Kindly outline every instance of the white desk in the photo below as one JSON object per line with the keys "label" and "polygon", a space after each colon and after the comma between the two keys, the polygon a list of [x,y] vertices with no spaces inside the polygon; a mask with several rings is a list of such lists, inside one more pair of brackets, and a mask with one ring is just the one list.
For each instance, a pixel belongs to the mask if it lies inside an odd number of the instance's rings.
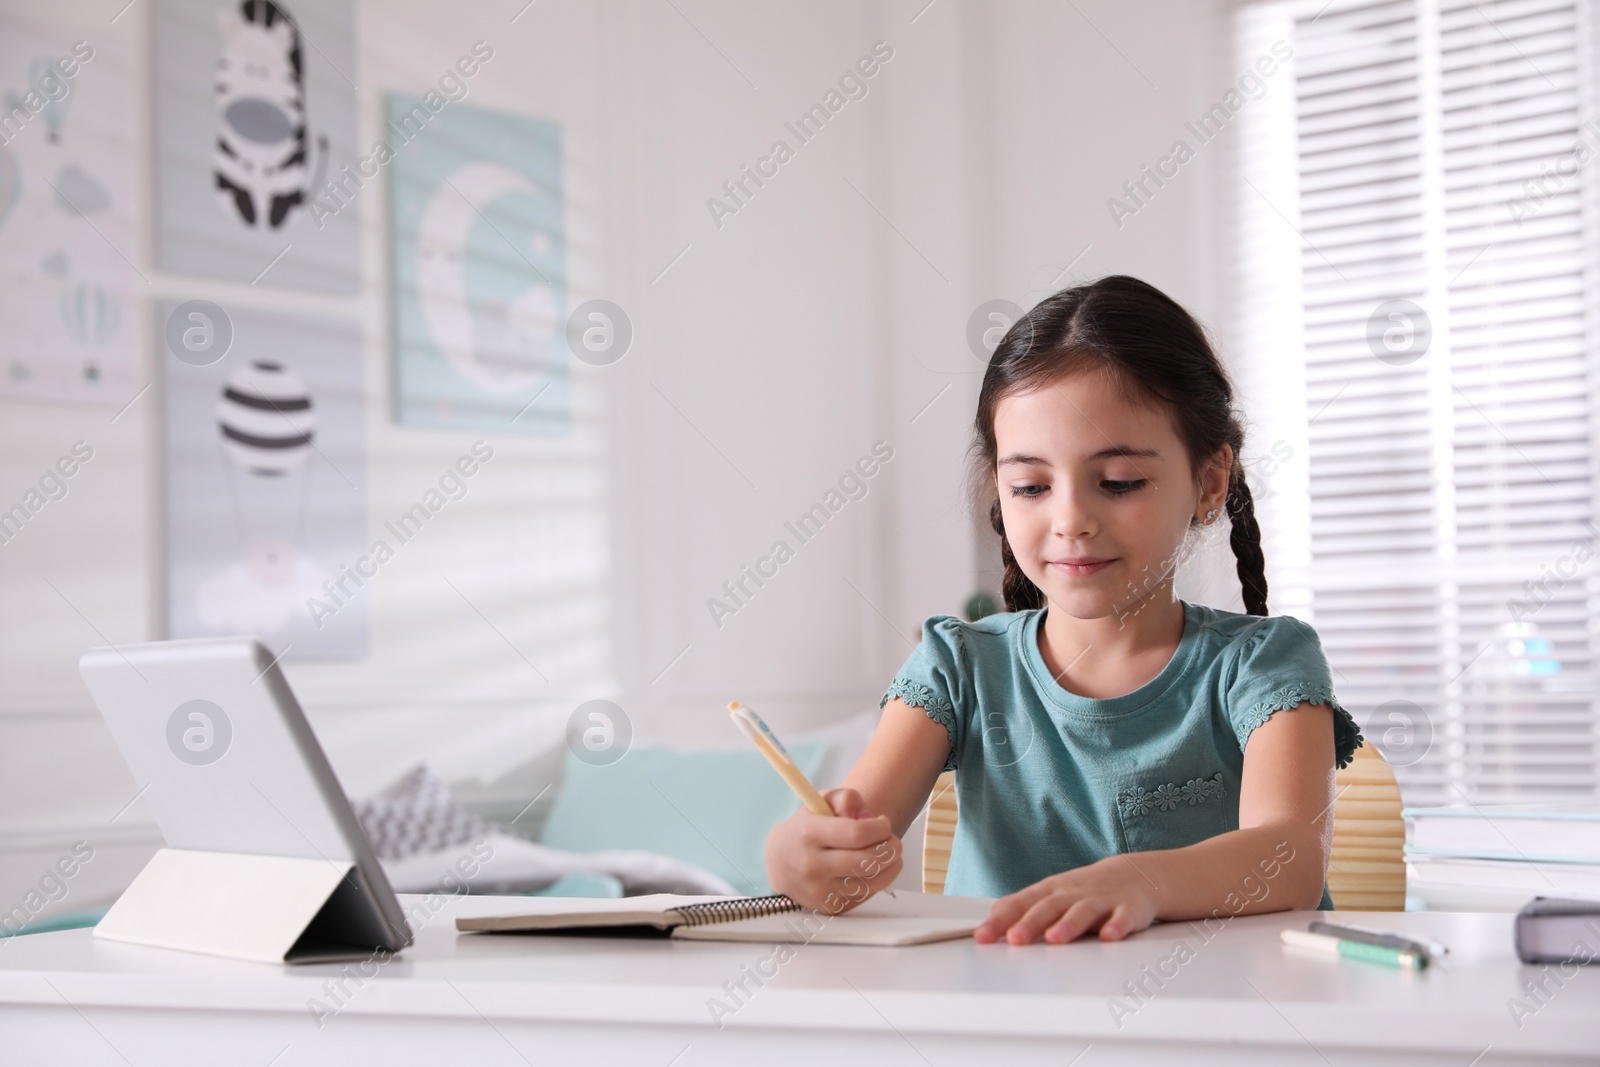
{"label": "white desk", "polygon": [[[1434,937],[1453,949],[1435,968],[1413,974],[1353,961],[1329,960],[1282,948],[1277,931],[1316,918],[1314,911],[1235,918],[1207,943],[1190,924],[1160,924],[1121,942],[1017,947],[961,941],[899,949],[803,945],[737,1012],[718,1030],[707,1001],[772,950],[771,946],[608,938],[457,935],[454,915],[516,909],[516,898],[449,899],[408,950],[361,984],[346,979],[343,1007],[319,1028],[307,1002],[338,1003],[330,992],[344,965],[275,967],[96,941],[88,929],[20,937],[0,945],[0,1063],[165,1066],[196,1063],[283,1067],[308,1064],[640,1064],[648,1067],[772,1063],[870,1062],[876,1067],[956,1063],[1182,1065],[1439,1063],[1453,1066],[1593,1062],[1600,1056],[1600,967],[1578,968],[1519,1029],[1507,1005],[1542,968],[1520,965],[1512,952],[1510,914],[1340,913],[1346,920]],[[1166,984],[1119,1024],[1108,1003],[1148,965]],[[1161,965],[1181,938],[1194,953],[1185,963]]]}

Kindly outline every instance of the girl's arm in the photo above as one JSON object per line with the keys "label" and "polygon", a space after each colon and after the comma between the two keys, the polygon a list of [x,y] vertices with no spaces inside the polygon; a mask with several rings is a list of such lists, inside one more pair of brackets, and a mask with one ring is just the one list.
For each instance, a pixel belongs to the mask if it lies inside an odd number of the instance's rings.
{"label": "girl's arm", "polygon": [[948,736],[944,727],[929,717],[922,709],[908,705],[897,696],[885,704],[880,721],[867,747],[845,779],[841,788],[855,790],[871,812],[888,816],[895,837],[902,836],[926,804],[950,751]]}
{"label": "girl's arm", "polygon": [[997,901],[990,917],[974,935],[982,942],[1004,937],[1013,944],[1027,944],[1042,934],[1049,943],[1067,942],[1098,926],[1101,940],[1113,940],[1146,927],[1154,920],[1225,919],[1237,914],[1315,909],[1320,902],[1332,838],[1335,757],[1332,708],[1304,703],[1293,710],[1276,712],[1250,734],[1244,753],[1238,829],[1182,848],[1124,853],[1046,879]]}
{"label": "girl's arm", "polygon": [[823,793],[837,814],[830,816],[816,814],[803,807],[768,834],[765,863],[771,888],[808,907],[831,914],[847,910],[893,882],[904,866],[900,837],[921,810],[950,751],[946,729],[919,710],[895,698],[887,703],[873,737],[841,787]]}

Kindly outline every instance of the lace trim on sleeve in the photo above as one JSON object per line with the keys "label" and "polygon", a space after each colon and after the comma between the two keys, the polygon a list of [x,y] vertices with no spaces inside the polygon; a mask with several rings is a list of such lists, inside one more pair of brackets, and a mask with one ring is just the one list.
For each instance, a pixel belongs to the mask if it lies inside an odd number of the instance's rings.
{"label": "lace trim on sleeve", "polygon": [[898,678],[893,681],[880,701],[879,707],[886,705],[889,700],[897,697],[910,706],[922,708],[927,716],[945,727],[951,752],[941,770],[952,770],[956,768],[955,712],[952,705],[927,686],[907,679]]}
{"label": "lace trim on sleeve", "polygon": [[1293,709],[1303,702],[1329,705],[1334,713],[1334,730],[1336,753],[1336,767],[1342,769],[1352,762],[1355,750],[1364,742],[1359,727],[1350,713],[1336,702],[1331,687],[1304,683],[1295,683],[1278,689],[1270,696],[1251,707],[1242,720],[1241,748],[1247,742],[1251,733],[1277,711]]}

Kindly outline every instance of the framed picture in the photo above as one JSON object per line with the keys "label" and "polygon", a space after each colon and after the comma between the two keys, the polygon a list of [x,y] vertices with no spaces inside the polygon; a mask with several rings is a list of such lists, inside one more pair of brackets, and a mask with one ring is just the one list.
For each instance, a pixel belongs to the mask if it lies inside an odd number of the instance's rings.
{"label": "framed picture", "polygon": [[133,177],[137,172],[134,102],[138,93],[128,52],[119,39],[106,34],[90,40],[8,13],[0,17],[0,287],[0,320],[5,326],[5,350],[0,359],[0,397],[122,407],[147,384],[139,379],[139,317],[134,298],[138,252],[138,222]]}
{"label": "framed picture", "polygon": [[[366,553],[366,494],[361,339],[357,323],[250,309],[225,310],[202,301],[163,303],[164,459],[168,637],[252,634],[277,653],[297,657],[357,657],[366,653],[368,635],[367,580],[353,577]],[[205,342],[184,346],[184,336]]]}
{"label": "framed picture", "polygon": [[565,434],[570,421],[561,141],[559,127],[551,122],[451,103],[435,95],[423,101],[392,95],[387,100],[386,144],[394,150],[389,168],[396,418],[406,424]]}
{"label": "framed picture", "polygon": [[[162,270],[277,287],[355,294],[359,287],[358,185],[344,169],[356,160],[356,100],[353,14],[351,0],[159,0],[155,8],[154,51],[156,158],[156,259]],[[330,183],[342,180],[349,196],[329,196]]]}

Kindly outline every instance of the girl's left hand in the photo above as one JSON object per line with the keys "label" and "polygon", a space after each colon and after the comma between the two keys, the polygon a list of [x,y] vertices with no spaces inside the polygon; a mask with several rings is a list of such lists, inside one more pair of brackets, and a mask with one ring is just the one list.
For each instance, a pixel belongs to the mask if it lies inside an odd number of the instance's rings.
{"label": "girl's left hand", "polygon": [[1159,910],[1154,887],[1138,870],[1132,857],[1122,854],[1105,858],[1092,864],[1054,875],[994,902],[989,918],[973,933],[977,942],[993,942],[1003,936],[1013,945],[1031,944],[1042,932],[1047,943],[1065,943],[1098,926],[1101,941],[1116,940],[1149,926]]}

